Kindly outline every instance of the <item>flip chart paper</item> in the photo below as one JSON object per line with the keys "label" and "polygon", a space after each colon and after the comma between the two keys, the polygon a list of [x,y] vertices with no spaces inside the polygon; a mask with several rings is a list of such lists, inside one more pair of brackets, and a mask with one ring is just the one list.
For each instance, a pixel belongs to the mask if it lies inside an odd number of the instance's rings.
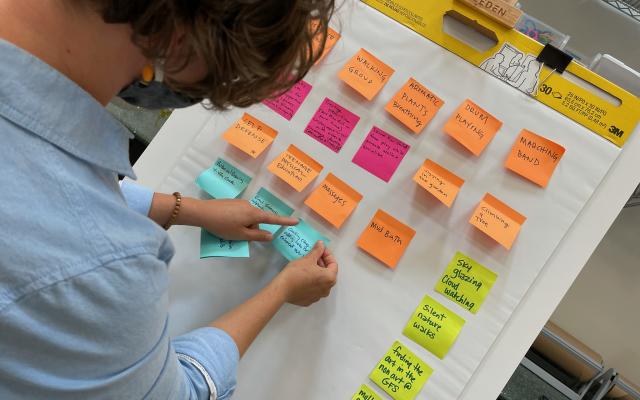
{"label": "flip chart paper", "polygon": [[418,184],[448,207],[451,207],[461,188],[464,183],[464,180],[438,164],[432,161],[427,159],[415,174],[413,180]]}
{"label": "flip chart paper", "polygon": [[311,226],[301,219],[299,219],[299,223],[294,226],[282,227],[278,232],[272,242],[273,246],[289,261],[303,257],[310,252],[316,242],[322,240],[327,247],[330,241]]}
{"label": "flip chart paper", "polygon": [[355,127],[360,118],[337,103],[326,97],[320,106],[305,129],[304,132],[332,150],[337,153],[339,152]]}
{"label": "flip chart paper", "polygon": [[[341,37],[339,33],[330,27],[327,27],[327,34],[323,52],[316,62],[317,63],[321,61],[331,50]],[[317,54],[322,45],[322,35],[316,34],[313,41],[313,48],[314,54]],[[311,26],[312,32],[317,30],[319,23],[317,20],[312,20]]]}
{"label": "flip chart paper", "polygon": [[497,277],[495,273],[469,257],[458,251],[447,267],[441,278],[436,285],[435,290],[474,314],[477,312],[493,285]]}
{"label": "flip chart paper", "polygon": [[391,114],[413,132],[419,134],[436,114],[443,105],[444,101],[421,84],[411,77],[402,88],[396,94],[386,106],[385,110]]}
{"label": "flip chart paper", "polygon": [[469,222],[483,232],[491,237],[507,249],[510,249],[521,228],[521,225],[525,222],[526,217],[516,211],[487,192],[473,213]]}
{"label": "flip chart paper", "polygon": [[298,192],[302,191],[307,185],[317,177],[322,170],[323,166],[294,145],[291,145],[269,165],[268,170],[286,182]]}
{"label": "flip chart paper", "polygon": [[404,329],[403,334],[429,351],[441,359],[444,358],[455,341],[465,322],[462,318],[429,296],[425,295]]}
{"label": "flip chart paper", "polygon": [[218,236],[214,235],[203,229],[201,230],[200,258],[218,257],[241,258],[246,258],[250,256],[249,251],[249,245],[248,241],[231,241],[220,238]]}
{"label": "flip chart paper", "polygon": [[467,98],[453,114],[444,127],[444,131],[474,154],[474,155],[479,156],[493,138],[503,123]]}
{"label": "flip chart paper", "polygon": [[246,188],[249,184],[252,178],[247,175],[231,164],[219,157],[212,167],[202,172],[196,179],[196,184],[214,198],[219,199],[230,199],[237,198]]}
{"label": "flip chart paper", "polygon": [[407,348],[401,343],[396,340],[391,348],[380,361],[368,377],[395,400],[413,400],[419,393],[433,371],[433,369]]}
{"label": "flip chart paper", "polygon": [[358,391],[352,398],[352,400],[381,400],[383,399],[379,396],[370,388],[365,384],[362,384]]}
{"label": "flip chart paper", "polygon": [[[294,210],[289,206],[266,189],[261,187],[254,197],[249,201],[254,206],[262,210],[273,213],[280,216],[285,216],[287,217],[292,215]],[[281,225],[265,224],[259,224],[259,228],[270,232],[274,234],[280,229]]]}
{"label": "flip chart paper", "polygon": [[415,234],[415,230],[397,220],[382,210],[378,210],[357,241],[357,245],[363,250],[382,262],[390,268],[394,269],[403,254],[413,238]]}
{"label": "flip chart paper", "polygon": [[258,157],[274,140],[278,132],[261,121],[247,113],[243,113],[245,114],[237,121],[223,134],[223,138],[228,142],[254,158]]}
{"label": "flip chart paper", "polygon": [[505,163],[506,168],[528,179],[542,187],[546,187],[555,169],[559,163],[565,151],[564,147],[554,142],[525,129],[520,132],[520,133]]}
{"label": "flip chart paper", "polygon": [[337,228],[340,228],[345,221],[358,205],[363,196],[333,174],[329,173],[323,182],[321,182],[305,201],[305,204]]}
{"label": "flip chart paper", "polygon": [[312,88],[310,84],[302,80],[300,80],[287,92],[274,99],[269,99],[262,101],[265,105],[286,119],[290,121],[296,113],[301,105],[304,101]]}
{"label": "flip chart paper", "polygon": [[374,126],[366,137],[361,146],[351,161],[388,183],[389,181],[408,151],[410,146],[379,128]]}
{"label": "flip chart paper", "polygon": [[341,80],[365,97],[369,101],[373,99],[389,80],[394,71],[393,69],[364,49],[360,49],[344,66],[338,75]]}

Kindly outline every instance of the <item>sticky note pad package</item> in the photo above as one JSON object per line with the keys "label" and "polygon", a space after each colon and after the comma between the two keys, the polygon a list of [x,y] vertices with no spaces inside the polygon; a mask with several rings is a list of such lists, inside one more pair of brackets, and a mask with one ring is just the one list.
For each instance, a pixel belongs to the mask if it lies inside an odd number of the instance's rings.
{"label": "sticky note pad package", "polygon": [[491,141],[502,125],[502,122],[481,108],[467,98],[453,114],[444,127],[444,131],[450,136],[456,140],[476,156],[480,155],[485,148]]}
{"label": "sticky note pad package", "polygon": [[277,135],[277,131],[270,127],[266,124],[245,112],[244,115],[237,121],[223,134],[223,138],[228,142],[249,155],[254,158],[258,157],[274,140]]}
{"label": "sticky note pad package", "polygon": [[320,106],[305,129],[304,132],[332,150],[337,153],[341,150],[344,144],[358,122],[360,118],[329,98],[325,98]]}
{"label": "sticky note pad package", "polygon": [[[250,204],[264,211],[270,212],[277,215],[289,217],[293,214],[294,210],[280,199],[264,188],[260,188],[254,197],[250,200]],[[259,228],[275,234],[280,227],[279,225],[265,224],[260,224]]]}
{"label": "sticky note pad package", "polygon": [[389,80],[394,71],[393,69],[364,49],[360,49],[345,65],[338,75],[340,79],[363,96],[369,101],[373,99]]}
{"label": "sticky note pad package", "polygon": [[287,92],[274,99],[270,99],[263,101],[264,104],[287,120],[290,121],[297,112],[300,107],[305,100],[312,88],[310,84],[302,80],[298,82]]}
{"label": "sticky note pad package", "polygon": [[245,258],[250,256],[249,247],[249,243],[246,241],[231,241],[220,238],[217,236],[210,233],[203,229],[201,229],[200,258],[218,257],[241,258]]}
{"label": "sticky note pad package", "polygon": [[464,183],[464,180],[438,164],[430,160],[426,160],[414,176],[413,180],[448,207],[451,207],[461,188]]}
{"label": "sticky note pad package", "polygon": [[361,200],[363,196],[333,174],[329,173],[323,182],[321,182],[318,186],[305,201],[305,204],[337,228],[340,228],[344,222],[354,210]]}
{"label": "sticky note pad package", "polygon": [[394,269],[415,235],[415,230],[404,224],[382,210],[378,210],[357,241],[357,246],[382,262],[390,268]]}
{"label": "sticky note pad package", "polygon": [[414,79],[410,78],[404,86],[397,93],[386,106],[384,109],[396,118],[414,133],[419,134],[436,114],[440,108],[444,105],[444,101]]}
{"label": "sticky note pad package", "polygon": [[372,389],[365,384],[362,384],[360,388],[358,390],[354,395],[351,400],[382,400],[382,398],[375,393]]}
{"label": "sticky note pad package", "polygon": [[318,232],[312,227],[301,219],[298,224],[293,226],[283,227],[278,231],[272,242],[273,246],[289,261],[304,257],[313,247],[317,241],[323,241],[326,247],[329,243],[329,240]]}
{"label": "sticky note pad package", "polygon": [[351,161],[386,182],[389,182],[404,157],[409,150],[410,146],[379,128],[373,127],[363,142],[361,146]]}
{"label": "sticky note pad package", "polygon": [[493,196],[487,192],[473,213],[469,222],[481,231],[488,235],[507,249],[510,249],[526,219],[526,217]]}
{"label": "sticky note pad package", "polygon": [[552,141],[527,130],[522,130],[515,143],[505,163],[506,168],[526,178],[542,187],[546,187],[555,169],[559,163],[565,151],[564,147]]}
{"label": "sticky note pad package", "polygon": [[197,177],[196,182],[199,187],[214,198],[219,199],[231,199],[239,197],[249,184],[252,178],[241,171],[236,167],[223,159],[219,158],[212,167],[204,171]]}
{"label": "sticky note pad package", "polygon": [[275,159],[268,167],[269,171],[283,180],[293,187],[296,191],[300,192],[316,178],[322,170],[323,166],[294,145],[290,145],[284,152]]}

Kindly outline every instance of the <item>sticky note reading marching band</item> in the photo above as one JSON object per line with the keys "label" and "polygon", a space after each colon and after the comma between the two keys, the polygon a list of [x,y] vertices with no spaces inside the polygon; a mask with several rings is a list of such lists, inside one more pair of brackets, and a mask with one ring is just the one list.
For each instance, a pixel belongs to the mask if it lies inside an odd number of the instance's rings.
{"label": "sticky note reading marching band", "polygon": [[385,107],[385,110],[391,114],[408,128],[416,134],[420,133],[436,114],[445,102],[414,79],[410,78],[407,82]]}
{"label": "sticky note reading marching band", "polygon": [[305,201],[305,204],[337,228],[340,228],[344,222],[354,210],[361,200],[363,196],[333,174],[329,173],[325,179],[310,195]]}
{"label": "sticky note reading marching band", "polygon": [[374,126],[365,139],[357,152],[351,161],[388,183],[389,181],[408,151],[410,146],[384,131]]}
{"label": "sticky note reading marching band", "polygon": [[300,80],[287,92],[274,99],[268,99],[263,102],[265,105],[286,119],[290,121],[296,113],[301,105],[304,101],[312,88],[310,84],[302,80]]}
{"label": "sticky note reading marching band", "polygon": [[383,399],[379,396],[370,388],[365,384],[362,384],[357,393],[353,396],[351,400],[381,400]]}
{"label": "sticky note reading marching band", "polygon": [[302,191],[307,185],[317,177],[322,170],[323,166],[295,146],[291,145],[269,165],[268,170],[286,182],[298,192]]}
{"label": "sticky note reading marching band", "polygon": [[326,97],[303,132],[312,137],[335,152],[338,153],[355,127],[360,118],[343,107]]}
{"label": "sticky note reading marching band", "polygon": [[357,241],[357,245],[363,250],[382,262],[393,270],[413,238],[415,234],[415,230],[397,220],[382,210],[378,210]]}
{"label": "sticky note reading marching band", "polygon": [[[261,188],[250,201],[250,204],[264,211],[270,212],[280,216],[291,216],[294,210],[289,206],[270,192],[264,188]],[[275,234],[280,227],[279,225],[265,224],[259,224],[259,228]]]}
{"label": "sticky note reading marching band", "polygon": [[324,242],[326,247],[329,243],[329,239],[320,234],[316,230],[301,219],[297,225],[285,227],[281,228],[272,242],[273,246],[289,261],[303,257],[310,252],[316,242],[320,240]]}
{"label": "sticky note reading marching band", "polygon": [[249,184],[252,178],[247,175],[231,164],[219,157],[212,167],[202,172],[196,179],[196,184],[214,198],[219,199],[232,199],[238,197],[246,188]]}
{"label": "sticky note reading marching band", "polygon": [[368,377],[395,400],[413,400],[418,394],[434,370],[407,348],[400,341],[395,341],[391,348],[379,362]]}
{"label": "sticky note reading marching band", "polygon": [[241,258],[246,258],[250,256],[249,251],[249,245],[248,241],[229,241],[212,234],[201,228],[200,258],[218,257]]}
{"label": "sticky note reading marching band", "polygon": [[258,157],[274,140],[277,135],[277,131],[270,127],[251,115],[244,113],[244,115],[237,121],[223,134],[223,138],[228,142],[254,158]]}
{"label": "sticky note reading marching band", "polygon": [[403,330],[403,334],[429,351],[441,359],[446,355],[455,341],[465,322],[462,318],[426,294]]}
{"label": "sticky note reading marching band", "polygon": [[507,249],[510,249],[522,226],[526,219],[526,217],[516,211],[487,192],[473,213],[469,222],[483,232],[491,237]]}
{"label": "sticky note reading marching band", "polygon": [[565,151],[564,147],[552,141],[527,130],[522,130],[515,143],[505,163],[506,168],[528,179],[542,187],[546,187],[555,169],[559,163]]}
{"label": "sticky note reading marching band", "polygon": [[436,163],[427,159],[415,175],[413,180],[447,206],[451,207],[464,182],[464,180]]}
{"label": "sticky note reading marching band", "polygon": [[[320,62],[330,51],[338,41],[340,39],[341,35],[330,27],[327,27],[327,33],[326,40],[324,44],[324,49],[322,53],[316,62]],[[322,35],[319,33],[314,36],[313,45],[313,50],[314,54],[317,54],[322,46]],[[312,32],[315,32],[318,28],[319,23],[318,20],[312,20],[311,26]]]}
{"label": "sticky note reading marching band", "polygon": [[338,75],[341,80],[365,97],[369,101],[373,99],[389,80],[394,71],[393,69],[364,49],[360,49],[345,65]]}
{"label": "sticky note reading marching band", "polygon": [[445,132],[477,156],[481,153],[493,138],[503,123],[468,99],[467,98],[454,113],[443,128]]}
{"label": "sticky note reading marching band", "polygon": [[435,290],[442,294],[474,314],[476,313],[488,294],[497,277],[495,273],[460,252],[457,252],[445,271],[440,280],[436,285]]}

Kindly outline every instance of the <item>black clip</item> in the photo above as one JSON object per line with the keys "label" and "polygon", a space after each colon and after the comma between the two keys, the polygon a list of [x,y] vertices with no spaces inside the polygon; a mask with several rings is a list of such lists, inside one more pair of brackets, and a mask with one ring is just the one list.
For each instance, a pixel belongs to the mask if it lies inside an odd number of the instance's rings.
{"label": "black clip", "polygon": [[546,82],[546,81],[554,72],[563,73],[573,59],[573,57],[552,45],[547,43],[536,59],[539,62],[544,66],[551,68],[550,73],[538,84],[540,85]]}

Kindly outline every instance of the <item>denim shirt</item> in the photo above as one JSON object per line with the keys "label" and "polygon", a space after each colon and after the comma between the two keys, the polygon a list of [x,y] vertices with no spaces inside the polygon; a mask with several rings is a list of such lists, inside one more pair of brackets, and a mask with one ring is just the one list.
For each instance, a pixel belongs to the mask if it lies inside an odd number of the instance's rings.
{"label": "denim shirt", "polygon": [[0,41],[0,399],[228,399],[233,392],[239,355],[235,343],[225,332],[212,328],[202,328],[172,339],[168,334],[168,265],[175,252],[166,232],[147,217],[153,193],[134,184],[118,185],[118,174],[134,177],[128,158],[129,134],[96,100],[76,84],[42,61],[7,42]]}

